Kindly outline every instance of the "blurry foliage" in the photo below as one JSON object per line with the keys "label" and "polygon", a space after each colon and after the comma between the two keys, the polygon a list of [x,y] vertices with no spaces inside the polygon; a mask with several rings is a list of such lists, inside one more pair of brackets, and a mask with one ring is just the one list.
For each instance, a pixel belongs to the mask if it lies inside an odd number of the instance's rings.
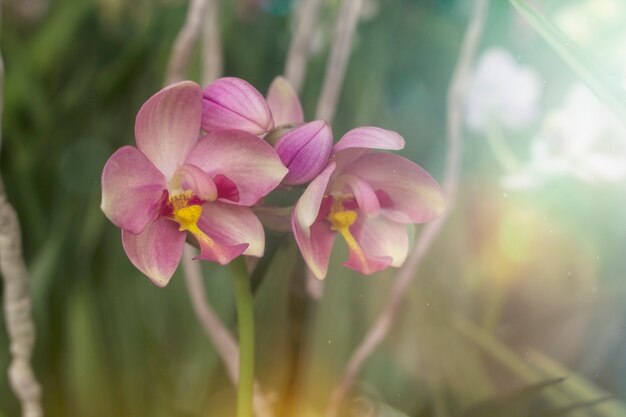
{"label": "blurry foliage", "polygon": [[[43,384],[47,416],[225,416],[233,414],[234,391],[218,358],[192,312],[182,277],[177,275],[166,289],[158,289],[133,268],[123,253],[118,230],[99,211],[101,167],[114,149],[133,142],[134,115],[144,100],[160,88],[169,48],[185,16],[186,4],[183,0],[52,0],[42,16],[28,20],[10,6],[3,10],[2,47],[6,68],[1,166],[10,199],[20,213],[38,331],[34,365]],[[476,404],[493,408],[535,403],[552,412],[519,415],[626,416],[621,401],[592,402],[612,394],[624,395],[625,354],[616,348],[624,338],[624,237],[623,194],[564,182],[557,193],[542,189],[529,196],[500,194],[495,177],[500,174],[483,138],[467,137],[461,198],[444,232],[420,269],[401,316],[389,337],[366,364],[345,416],[364,414],[375,409],[379,416],[470,416]],[[379,0],[378,14],[361,22],[333,128],[337,137],[355,125],[375,125],[398,130],[408,141],[404,154],[440,178],[445,148],[445,108],[447,87],[467,19],[468,2]],[[338,242],[322,301],[311,301],[304,292],[303,268],[291,239],[276,239],[276,251],[256,292],[258,376],[285,416],[320,416],[349,355],[378,313],[393,282],[394,270],[365,278],[339,266],[347,254]],[[291,34],[290,1],[224,1],[221,19],[226,74],[244,77],[263,91],[282,69]],[[494,2],[484,44],[508,44],[524,62],[532,61],[557,86],[574,75],[506,2]],[[323,12],[318,47],[310,62],[302,99],[308,119],[312,117],[324,72],[329,39],[339,1],[328,1]],[[204,263],[207,296],[224,321],[233,326],[235,317],[228,270]],[[18,415],[18,407],[3,372],[0,378],[0,415]],[[8,358],[6,332],[0,330],[0,369],[6,369]],[[600,331],[609,320],[616,329],[612,340]],[[560,340],[557,330],[571,319],[576,323]],[[522,149],[524,137],[510,137],[514,151]],[[199,77],[199,63],[196,59],[189,76]],[[559,363],[580,367],[581,375]],[[507,229],[504,248],[498,237]]]}

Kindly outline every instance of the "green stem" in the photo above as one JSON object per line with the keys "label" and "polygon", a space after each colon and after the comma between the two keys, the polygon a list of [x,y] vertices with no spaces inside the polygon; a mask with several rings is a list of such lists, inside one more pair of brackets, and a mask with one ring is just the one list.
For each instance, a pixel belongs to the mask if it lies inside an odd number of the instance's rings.
{"label": "green stem", "polygon": [[240,256],[231,263],[231,267],[233,276],[238,320],[239,348],[239,376],[237,406],[237,417],[252,417],[252,406],[254,375],[254,322],[253,301],[248,273],[244,258]]}

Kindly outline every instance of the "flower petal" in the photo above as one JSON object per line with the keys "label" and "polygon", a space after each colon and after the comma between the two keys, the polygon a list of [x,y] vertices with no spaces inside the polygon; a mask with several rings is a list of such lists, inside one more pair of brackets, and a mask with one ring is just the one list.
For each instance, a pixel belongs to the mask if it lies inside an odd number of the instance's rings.
{"label": "flower petal", "polygon": [[398,223],[381,216],[374,218],[370,218],[363,216],[359,216],[357,220],[350,229],[356,239],[364,252],[370,257],[385,258],[390,258],[390,265],[396,267],[400,267],[404,262],[407,256],[409,248],[409,241],[406,224]]}
{"label": "flower petal", "polygon": [[201,89],[197,84],[190,81],[184,81],[164,88],[149,99],[141,108],[136,118],[135,131],[137,146],[168,179],[173,175],[178,166],[184,162],[189,152],[195,144],[200,133],[200,123],[202,111]]}
{"label": "flower petal", "polygon": [[167,188],[164,176],[157,169],[139,150],[130,146],[125,146],[116,151],[105,164],[102,176],[102,200],[101,207],[106,216],[117,226],[133,233],[139,233],[152,221],[156,218],[160,210],[164,192]]}
{"label": "flower petal", "polygon": [[213,178],[214,184],[215,182],[217,188],[218,198],[224,200],[228,200],[235,203],[239,202],[239,192],[237,187],[234,182],[224,175],[218,174]]}
{"label": "flower petal", "polygon": [[294,214],[292,220],[292,224],[295,221],[304,235],[308,236],[308,228],[314,223],[318,216],[324,195],[331,176],[335,168],[335,163],[331,162],[308,186],[298,201],[294,209]]}
{"label": "flower petal", "polygon": [[442,213],[445,207],[444,193],[434,179],[423,169],[411,161],[397,155],[382,153],[368,153],[362,155],[348,166],[344,171],[359,177],[367,182],[377,193],[381,207],[381,213],[392,220],[403,223],[423,223],[434,219]]}
{"label": "flower petal", "polygon": [[188,164],[183,164],[176,171],[170,183],[171,187],[182,190],[190,189],[201,199],[205,201],[214,201],[218,196],[218,190],[215,182],[203,171],[194,165]]}
{"label": "flower petal", "polygon": [[230,204],[218,202],[212,202],[203,204],[202,215],[198,223],[198,227],[212,239],[219,244],[232,246],[244,244],[246,245],[235,257],[242,253],[249,256],[261,257],[264,252],[264,231],[260,221],[248,207],[241,207]]}
{"label": "flower petal", "polygon": [[280,182],[287,172],[273,148],[263,140],[249,133],[242,131],[226,130],[224,131],[212,131],[202,138],[189,155],[187,162],[197,166],[212,177],[221,174],[234,182],[239,193],[238,205],[250,206],[274,189]]}
{"label": "flower petal", "polygon": [[139,234],[134,234],[122,229],[122,240],[124,249],[132,264],[150,278],[152,282],[161,287],[166,286],[174,273],[181,258],[186,234],[179,231],[176,223],[164,217],[160,217],[149,225]]}
{"label": "flower petal", "polygon": [[303,227],[297,219],[294,211],[292,218],[292,229],[297,243],[304,260],[309,268],[316,278],[320,279],[324,279],[327,273],[330,256],[335,238],[336,234],[330,229],[330,225],[326,220],[322,219],[316,221],[309,227]]}
{"label": "flower petal", "polygon": [[348,245],[349,251],[349,257],[347,261],[342,264],[342,265],[352,269],[364,275],[369,275],[387,268],[391,262],[391,257],[382,257],[370,256],[354,249]]}
{"label": "flower petal", "polygon": [[219,78],[203,90],[202,129],[206,131],[230,129],[242,130],[255,135],[261,135],[273,127],[271,112],[263,96],[249,83],[241,79],[233,77]]}
{"label": "flower petal", "polygon": [[344,135],[333,148],[333,152],[335,153],[345,149],[352,148],[384,149],[389,150],[398,150],[404,148],[405,142],[401,135],[396,132],[376,127],[360,127],[351,130]]}
{"label": "flower petal", "polygon": [[332,193],[336,191],[340,193],[346,193],[351,192],[354,196],[361,212],[368,216],[374,216],[378,214],[380,210],[380,206],[378,197],[373,188],[365,181],[357,176],[350,174],[344,174],[332,181],[331,192]]}
{"label": "flower petal", "polygon": [[275,126],[278,126],[289,123],[300,123],[304,121],[303,111],[298,96],[289,82],[283,76],[278,76],[273,81],[268,89],[267,98],[267,103],[271,111]]}
{"label": "flower petal", "polygon": [[276,151],[284,165],[288,167],[289,171],[283,180],[283,184],[293,185],[306,183],[318,175],[327,163],[330,156],[333,138],[331,129],[325,121],[319,120],[307,123],[292,130],[282,136],[277,142],[275,146]]}

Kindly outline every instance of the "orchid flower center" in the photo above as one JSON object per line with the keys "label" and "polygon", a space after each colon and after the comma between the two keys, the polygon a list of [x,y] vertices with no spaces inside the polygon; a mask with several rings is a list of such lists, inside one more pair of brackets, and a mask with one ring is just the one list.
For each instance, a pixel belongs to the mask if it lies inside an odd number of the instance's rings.
{"label": "orchid flower center", "polygon": [[360,258],[364,259],[365,257],[364,252],[352,234],[349,228],[356,222],[358,215],[356,211],[354,210],[345,209],[344,204],[345,197],[333,197],[333,203],[329,214],[327,218],[331,224],[331,230],[337,231],[343,238],[351,251]]}
{"label": "orchid flower center", "polygon": [[174,194],[169,197],[169,202],[172,208],[173,220],[179,224],[179,231],[189,231],[198,241],[212,247],[215,244],[213,240],[202,231],[198,226],[198,222],[202,214],[202,206],[196,203],[193,192],[189,190],[180,193]]}

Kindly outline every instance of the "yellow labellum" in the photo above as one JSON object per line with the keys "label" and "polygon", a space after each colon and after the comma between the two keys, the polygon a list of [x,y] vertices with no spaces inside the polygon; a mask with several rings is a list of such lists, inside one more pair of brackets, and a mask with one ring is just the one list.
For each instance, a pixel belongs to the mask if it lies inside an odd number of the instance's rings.
{"label": "yellow labellum", "polygon": [[342,236],[350,250],[361,259],[365,259],[364,253],[360,246],[352,234],[349,229],[356,221],[358,216],[356,211],[352,210],[345,210],[342,202],[340,199],[336,199],[333,203],[328,219],[331,223],[331,229],[338,232]]}
{"label": "yellow labellum", "polygon": [[200,242],[204,243],[209,246],[214,246],[214,241],[201,230],[199,228],[197,224],[202,214],[202,206],[198,205],[187,205],[192,196],[191,191],[186,191],[184,192],[170,197],[170,203],[172,204],[174,215],[174,220],[180,224],[179,231],[188,231]]}

